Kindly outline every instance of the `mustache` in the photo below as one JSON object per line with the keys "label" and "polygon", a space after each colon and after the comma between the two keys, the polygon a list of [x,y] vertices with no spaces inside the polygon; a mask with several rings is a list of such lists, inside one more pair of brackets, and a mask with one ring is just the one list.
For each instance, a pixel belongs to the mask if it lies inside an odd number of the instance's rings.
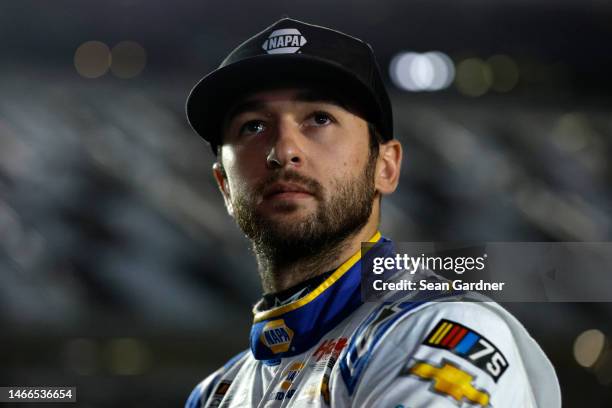
{"label": "mustache", "polygon": [[323,189],[320,183],[314,179],[310,178],[292,170],[281,170],[272,174],[266,179],[257,185],[255,191],[257,195],[262,196],[267,189],[273,184],[281,182],[294,183],[302,186],[312,195],[317,198],[321,198]]}

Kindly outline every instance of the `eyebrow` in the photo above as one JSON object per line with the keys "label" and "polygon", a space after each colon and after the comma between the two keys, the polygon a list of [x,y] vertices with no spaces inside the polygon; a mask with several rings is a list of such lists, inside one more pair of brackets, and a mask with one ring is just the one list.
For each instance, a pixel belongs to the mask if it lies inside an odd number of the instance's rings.
{"label": "eyebrow", "polygon": [[[335,105],[344,109],[348,110],[347,106],[338,99],[313,90],[305,90],[297,93],[294,100],[301,102],[321,102]],[[236,105],[229,110],[226,116],[226,121],[229,122],[235,117],[243,113],[261,110],[267,105],[260,100],[246,100]]]}

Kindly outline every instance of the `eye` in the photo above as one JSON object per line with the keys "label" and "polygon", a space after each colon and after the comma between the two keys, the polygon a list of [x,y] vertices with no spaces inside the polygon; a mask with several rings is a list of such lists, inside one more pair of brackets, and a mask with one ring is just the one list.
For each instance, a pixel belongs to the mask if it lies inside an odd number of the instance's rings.
{"label": "eye", "polygon": [[251,120],[242,125],[239,132],[241,136],[242,135],[257,134],[263,132],[265,129],[265,125],[263,121],[257,120]]}
{"label": "eye", "polygon": [[324,126],[330,124],[334,121],[331,115],[325,112],[320,111],[312,114],[311,117],[312,123],[313,121],[316,126]]}

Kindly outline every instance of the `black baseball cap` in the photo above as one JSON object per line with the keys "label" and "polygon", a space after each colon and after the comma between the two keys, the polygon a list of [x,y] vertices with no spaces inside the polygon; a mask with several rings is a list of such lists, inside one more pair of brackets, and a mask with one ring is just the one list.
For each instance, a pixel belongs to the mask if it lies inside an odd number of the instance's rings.
{"label": "black baseball cap", "polygon": [[335,95],[343,95],[369,122],[373,123],[385,142],[393,138],[392,110],[390,100],[383,82],[381,73],[370,45],[361,40],[338,31],[288,18],[283,18],[241,44],[230,53],[217,68],[198,82],[191,91],[186,103],[186,112],[189,123],[197,133],[210,143],[212,150],[216,154],[221,141],[223,121],[228,110],[239,98],[253,91],[286,84],[314,86],[323,91],[328,90]]}

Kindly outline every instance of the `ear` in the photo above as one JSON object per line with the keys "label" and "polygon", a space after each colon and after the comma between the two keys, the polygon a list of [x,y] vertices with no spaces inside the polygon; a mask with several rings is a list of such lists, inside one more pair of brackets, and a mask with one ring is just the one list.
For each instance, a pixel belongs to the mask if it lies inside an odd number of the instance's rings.
{"label": "ear", "polygon": [[377,161],[375,183],[376,189],[383,195],[389,194],[395,191],[399,183],[399,179],[401,167],[402,155],[402,147],[400,142],[394,139],[393,139],[379,145],[379,155]]}
{"label": "ear", "polygon": [[225,203],[226,208],[230,216],[233,216],[233,207],[231,202],[231,198],[229,186],[226,173],[221,163],[215,162],[212,167],[213,175],[216,181]]}

